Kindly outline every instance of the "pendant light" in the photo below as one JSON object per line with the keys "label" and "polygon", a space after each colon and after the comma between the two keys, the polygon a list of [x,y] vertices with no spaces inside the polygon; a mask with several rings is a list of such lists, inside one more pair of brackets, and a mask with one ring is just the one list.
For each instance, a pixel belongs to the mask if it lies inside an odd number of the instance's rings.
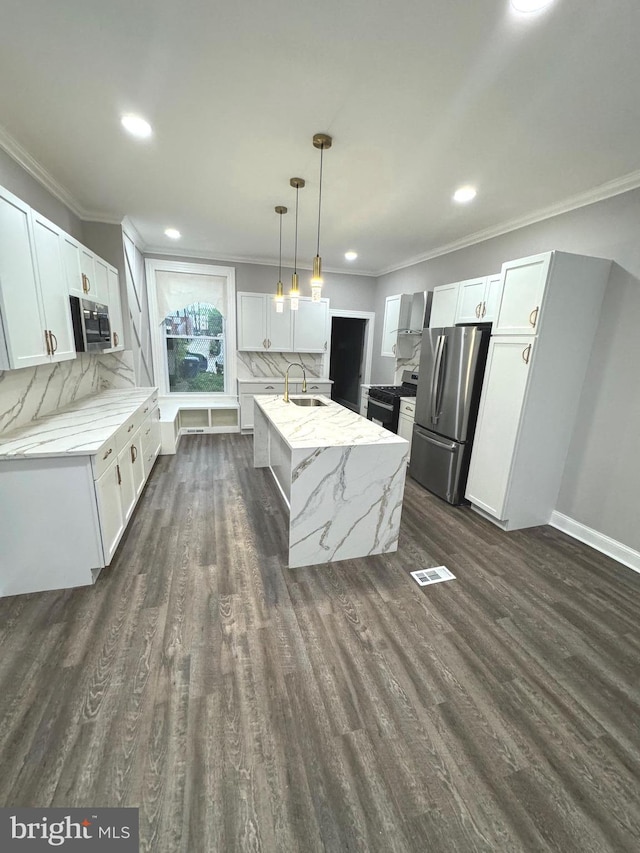
{"label": "pendant light", "polygon": [[313,263],[313,274],[310,282],[311,286],[312,302],[320,302],[323,281],[321,267],[320,246],[320,233],[321,211],[322,189],[323,161],[323,151],[332,147],[332,140],[331,136],[321,133],[313,135],[313,145],[320,150],[320,166],[319,189],[318,214],[317,241],[317,251]]}
{"label": "pendant light", "polygon": [[299,300],[300,292],[299,294],[297,267],[297,249],[298,227],[298,199],[299,189],[305,187],[305,180],[295,177],[290,179],[290,185],[296,189],[295,229],[294,256],[294,272],[292,275],[292,280],[291,289],[289,294],[290,298],[290,308],[293,312],[298,310]]}
{"label": "pendant light", "polygon": [[276,295],[274,300],[277,313],[283,313],[284,309],[284,297],[282,277],[282,216],[287,213],[287,207],[281,206],[276,206],[275,211],[279,216],[280,220],[279,233],[279,271]]}

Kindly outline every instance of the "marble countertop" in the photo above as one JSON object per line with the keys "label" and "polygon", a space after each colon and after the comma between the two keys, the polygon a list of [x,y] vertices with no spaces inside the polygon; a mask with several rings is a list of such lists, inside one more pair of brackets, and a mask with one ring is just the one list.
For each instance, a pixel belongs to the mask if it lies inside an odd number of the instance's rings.
{"label": "marble countertop", "polygon": [[102,447],[139,407],[156,392],[156,388],[133,388],[104,391],[96,395],[83,398],[56,412],[38,419],[25,426],[3,435],[0,439],[0,459],[15,458],[34,458],[73,455],[93,455],[98,453]]}
{"label": "marble countertop", "polygon": [[274,426],[291,449],[351,446],[360,445],[407,444],[406,440],[321,395],[296,395],[290,397],[316,397],[327,404],[323,406],[311,407],[298,406],[291,402],[286,404],[280,395],[276,396],[271,395],[255,397],[255,402]]}

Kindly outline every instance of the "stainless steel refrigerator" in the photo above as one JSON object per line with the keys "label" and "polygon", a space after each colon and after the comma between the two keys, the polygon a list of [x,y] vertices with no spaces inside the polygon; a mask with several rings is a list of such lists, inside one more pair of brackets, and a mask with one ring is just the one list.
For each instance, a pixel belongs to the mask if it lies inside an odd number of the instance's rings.
{"label": "stainless steel refrigerator", "polygon": [[427,328],[423,330],[414,426],[409,470],[410,476],[426,488],[452,504],[463,503],[481,389],[490,336],[490,325],[437,328]]}

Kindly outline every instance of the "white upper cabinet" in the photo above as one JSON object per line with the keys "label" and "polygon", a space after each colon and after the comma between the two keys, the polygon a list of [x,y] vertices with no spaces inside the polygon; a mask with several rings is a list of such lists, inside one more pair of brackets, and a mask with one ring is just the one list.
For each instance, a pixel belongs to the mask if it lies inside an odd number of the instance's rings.
{"label": "white upper cabinet", "polygon": [[71,295],[83,298],[87,296],[80,260],[80,244],[73,238],[69,235],[63,233],[62,244],[62,254],[66,277],[69,295]]}
{"label": "white upper cabinet", "polygon": [[292,316],[289,299],[285,299],[282,313],[277,313],[275,300],[268,294],[265,301],[266,307],[266,319],[267,321],[266,332],[268,348],[274,351],[288,352],[294,350],[294,341],[293,337],[294,329]]}
{"label": "white upper cabinet", "polygon": [[456,305],[455,318],[455,323],[476,323],[481,322],[484,305],[486,286],[486,278],[483,277],[464,281],[458,283],[458,296]]}
{"label": "white upper cabinet", "polygon": [[455,325],[456,319],[456,309],[459,289],[457,282],[452,284],[442,285],[434,288],[429,325],[431,328],[442,327],[447,327]]}
{"label": "white upper cabinet", "polygon": [[483,322],[495,322],[499,306],[502,289],[502,274],[496,274],[487,277],[486,282],[484,301],[481,318]]}
{"label": "white upper cabinet", "polygon": [[92,300],[98,302],[97,292],[97,288],[95,280],[95,272],[94,253],[79,243],[79,257],[81,270],[83,295]]}
{"label": "white upper cabinet", "polygon": [[240,292],[237,296],[238,349],[246,351],[301,352],[325,352],[328,345],[329,311],[329,299],[323,299],[318,303],[313,303],[310,298],[300,297],[298,311],[291,312],[289,299],[285,299],[283,313],[276,313],[273,295],[267,294]]}
{"label": "white upper cabinet", "polygon": [[50,361],[48,339],[32,250],[32,236],[30,220],[30,208],[13,195],[0,188],[0,309],[2,316],[0,327],[0,369],[20,368],[41,364]]}
{"label": "white upper cabinet", "polygon": [[389,296],[385,298],[385,308],[382,337],[381,356],[395,357],[397,352],[397,344],[402,294],[399,295]]}
{"label": "white upper cabinet", "polygon": [[329,299],[322,299],[315,304],[310,298],[300,298],[297,312],[291,312],[293,316],[293,350],[297,352],[320,353],[325,352],[328,348],[329,318]]}
{"label": "white upper cabinet", "polygon": [[76,354],[65,271],[62,252],[63,232],[45,218],[32,211],[32,222],[36,260],[48,340],[49,352],[52,361],[61,361],[75,358]]}
{"label": "white upper cabinet", "polygon": [[103,260],[94,254],[94,277],[89,297],[99,303],[107,304],[109,299],[109,265]]}
{"label": "white upper cabinet", "polygon": [[267,328],[267,320],[265,294],[247,293],[238,293],[237,300],[238,350],[260,351],[268,349]]}
{"label": "white upper cabinet", "polygon": [[502,294],[497,319],[492,330],[493,334],[512,334],[516,335],[529,334],[536,334],[541,315],[543,298],[550,268],[552,253],[543,254],[505,263],[502,269]]}
{"label": "white upper cabinet", "polygon": [[107,270],[108,276],[108,294],[109,316],[111,328],[112,342],[112,346],[110,352],[118,351],[124,349],[124,337],[123,318],[118,274],[116,269],[108,266]]}

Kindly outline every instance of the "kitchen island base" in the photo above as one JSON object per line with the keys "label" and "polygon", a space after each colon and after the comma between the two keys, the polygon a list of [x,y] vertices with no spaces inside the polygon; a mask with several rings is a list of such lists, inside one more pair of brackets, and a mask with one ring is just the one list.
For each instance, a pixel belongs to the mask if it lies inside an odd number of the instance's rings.
{"label": "kitchen island base", "polygon": [[390,552],[397,550],[409,442],[328,400],[323,407],[307,409],[284,403],[278,396],[255,400],[254,439],[254,467],[269,467],[289,510],[288,567],[294,568]]}

